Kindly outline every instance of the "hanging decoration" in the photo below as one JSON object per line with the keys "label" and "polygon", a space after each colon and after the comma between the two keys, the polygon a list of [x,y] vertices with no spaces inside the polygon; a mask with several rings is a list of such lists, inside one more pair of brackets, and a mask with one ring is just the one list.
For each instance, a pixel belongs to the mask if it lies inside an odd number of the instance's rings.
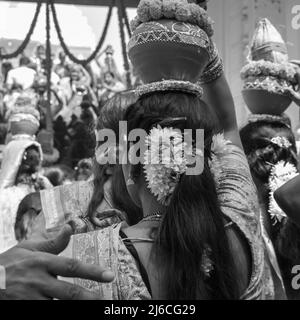
{"label": "hanging decoration", "polygon": [[131,38],[132,34],[131,31],[130,24],[126,8],[123,1],[120,1],[121,8],[123,16],[124,22],[124,24],[126,27],[129,38]]}
{"label": "hanging decoration", "polygon": [[51,49],[51,37],[50,39],[51,34],[51,30],[50,11],[50,2],[51,1],[47,0],[46,7],[46,67],[47,87],[47,130],[52,131],[52,123],[51,102],[51,78],[52,68]]}
{"label": "hanging decoration", "polygon": [[119,26],[121,41],[123,57],[125,73],[126,75],[126,79],[127,89],[131,89],[132,87],[131,80],[130,67],[127,53],[127,49],[125,36],[124,27],[124,23],[123,19],[124,15],[123,16],[124,11],[122,9],[123,3],[122,5],[122,0],[119,0],[118,3],[118,10]]}
{"label": "hanging decoration", "polygon": [[115,5],[115,0],[111,1],[104,28],[99,41],[95,49],[89,57],[85,59],[79,59],[71,53],[62,35],[61,29],[59,24],[55,6],[53,2],[53,0],[49,0],[51,8],[53,19],[54,25],[62,48],[70,60],[77,64],[83,65],[84,66],[88,64],[97,57],[97,56],[103,45],[106,38],[109,25],[111,20],[112,14],[113,9]]}
{"label": "hanging decoration", "polygon": [[6,54],[2,54],[0,51],[0,59],[10,59],[18,57],[21,53],[22,54],[28,45],[30,41],[32,35],[35,29],[40,12],[41,6],[42,6],[42,2],[38,0],[34,16],[32,21],[28,32],[24,40],[20,45],[14,52]]}

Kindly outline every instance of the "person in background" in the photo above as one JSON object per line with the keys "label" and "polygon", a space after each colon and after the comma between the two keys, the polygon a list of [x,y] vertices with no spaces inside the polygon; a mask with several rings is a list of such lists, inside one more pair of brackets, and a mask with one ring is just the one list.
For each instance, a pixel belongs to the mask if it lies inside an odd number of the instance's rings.
{"label": "person in background", "polygon": [[68,63],[67,62],[67,58],[65,53],[63,52],[65,51],[60,51],[58,54],[58,58],[59,62],[55,65],[54,70],[54,71],[61,79],[70,77],[70,68]]}
{"label": "person in background", "polygon": [[[277,257],[279,265],[279,268],[273,265],[274,270],[273,278],[283,279],[284,285],[288,299],[299,299],[300,297],[291,287],[291,266],[300,263],[300,229],[286,215],[277,205],[273,196],[274,191],[281,185],[298,174],[297,168],[298,166],[295,138],[291,129],[289,119],[283,116],[263,115],[253,115],[250,119],[250,121],[240,132],[244,148],[251,170],[252,176],[258,190],[258,194],[261,210],[261,216],[263,227],[266,232],[265,237],[269,238],[275,248],[275,253],[270,260],[272,263]],[[268,241],[265,241],[268,249]],[[276,290],[280,290],[280,285]]]}
{"label": "person in background", "polygon": [[[125,182],[122,176],[120,166],[102,166],[94,160],[93,169],[93,181],[78,181],[71,184],[61,186],[54,189],[54,191],[57,195],[56,199],[59,203],[54,211],[51,207],[53,190],[50,192],[44,191],[42,197],[40,192],[32,193],[24,198],[21,202],[18,209],[15,227],[16,239],[20,241],[31,237],[35,230],[39,232],[45,229],[45,221],[50,217],[55,219],[62,216],[65,221],[83,219],[80,223],[76,223],[80,229],[74,228],[75,232],[86,232],[89,230],[94,230],[93,224],[99,228],[103,228],[108,226],[112,223],[117,223],[124,220],[124,214],[120,212],[130,212],[128,219],[129,224],[133,224],[141,219],[141,215],[140,211],[131,201],[127,191]],[[137,97],[134,91],[127,91],[116,95],[107,103],[101,111],[97,124],[97,131],[105,128],[110,129],[117,133],[119,132],[119,124],[120,114],[125,113],[127,107],[136,101]],[[69,180],[74,180],[70,171]],[[68,167],[64,166],[63,170],[66,172]],[[97,156],[97,152],[93,155],[93,159]],[[85,224],[83,221],[92,221]],[[73,211],[70,217],[70,211]]]}
{"label": "person in background", "polygon": [[19,67],[13,69],[8,72],[6,83],[8,89],[10,90],[15,86],[19,86],[24,90],[31,88],[34,83],[34,82],[36,75],[36,71],[29,67],[30,63],[30,59],[24,55],[20,57],[19,63]]}
{"label": "person in background", "polygon": [[79,161],[77,167],[75,168],[76,172],[76,181],[86,181],[92,178],[93,176],[93,164],[92,159],[84,159]]}
{"label": "person in background", "polygon": [[103,78],[103,82],[100,87],[98,91],[98,96],[100,107],[102,106],[117,93],[119,93],[125,90],[126,90],[126,88],[124,84],[118,80],[116,78],[114,73],[110,71],[108,71],[104,73]]}
{"label": "person in background", "polygon": [[70,177],[69,170],[73,170],[71,168],[67,168],[69,169],[68,171],[64,170],[64,167],[66,166],[57,165],[56,166],[50,167],[44,169],[44,176],[49,180],[53,187],[61,186],[62,185],[72,183],[72,179]]}
{"label": "person in background", "polygon": [[14,233],[14,226],[19,204],[25,196],[31,193],[52,187],[51,183],[43,176],[39,174],[42,156],[42,151],[40,146],[37,142],[27,139],[29,140],[12,140],[5,148],[3,154],[3,159],[0,174],[0,252],[3,252],[16,244],[16,241]]}

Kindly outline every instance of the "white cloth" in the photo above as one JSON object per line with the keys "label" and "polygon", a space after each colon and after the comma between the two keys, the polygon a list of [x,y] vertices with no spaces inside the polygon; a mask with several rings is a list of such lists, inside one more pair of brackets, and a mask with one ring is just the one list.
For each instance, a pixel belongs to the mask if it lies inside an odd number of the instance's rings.
{"label": "white cloth", "polygon": [[[16,245],[17,241],[16,241],[14,229],[17,211],[20,203],[27,194],[37,191],[33,187],[26,184],[21,184],[15,185],[17,173],[22,162],[24,153],[29,146],[36,146],[39,150],[42,157],[42,150],[40,144],[35,141],[29,140],[13,140],[6,145],[3,154],[3,158],[0,173],[0,254],[6,251]],[[46,184],[47,187],[50,187]]]}
{"label": "white cloth", "polygon": [[33,84],[35,79],[36,73],[34,70],[25,66],[21,66],[16,68],[9,71],[8,74],[6,83],[9,85],[15,85],[13,84],[21,85],[24,91],[30,88]]}
{"label": "white cloth", "polygon": [[0,254],[8,250],[17,244],[17,241],[15,237],[14,227],[18,208],[19,205],[26,195],[35,191],[32,187],[24,184],[19,184],[19,185],[0,190]]}
{"label": "white cloth", "polygon": [[23,158],[24,153],[26,149],[32,146],[36,146],[39,150],[42,158],[42,150],[40,145],[38,142],[30,140],[13,140],[7,144],[3,151],[3,158],[1,166],[0,175],[0,193],[1,189],[11,187],[15,185],[15,180],[20,166]]}

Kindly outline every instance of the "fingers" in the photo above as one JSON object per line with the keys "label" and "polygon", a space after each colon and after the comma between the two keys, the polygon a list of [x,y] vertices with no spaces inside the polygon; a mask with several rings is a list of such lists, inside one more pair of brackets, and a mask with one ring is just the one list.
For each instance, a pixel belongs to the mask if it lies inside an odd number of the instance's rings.
{"label": "fingers", "polygon": [[47,285],[47,287],[45,287],[44,294],[52,298],[63,300],[100,300],[100,297],[94,293],[83,288],[79,286],[55,279],[53,277],[53,280],[49,281]]}
{"label": "fingers", "polygon": [[97,213],[91,217],[91,220],[93,224],[100,228],[106,227],[107,223],[106,219],[112,217],[119,217],[123,218],[123,213],[120,211],[116,209],[107,209],[107,210]]}
{"label": "fingers", "polygon": [[27,249],[33,251],[38,251],[45,252],[53,254],[58,254],[64,250],[67,246],[70,240],[73,231],[71,226],[69,225],[65,225],[61,231],[59,233],[56,238],[48,240],[37,242],[30,241],[26,241],[20,244],[19,246],[25,249]]}
{"label": "fingers", "polygon": [[67,258],[54,256],[50,255],[45,255],[45,262],[47,269],[51,274],[60,276],[65,277],[79,278],[91,280],[99,282],[109,282],[113,281],[114,277],[114,273],[99,265],[86,264],[74,259]]}

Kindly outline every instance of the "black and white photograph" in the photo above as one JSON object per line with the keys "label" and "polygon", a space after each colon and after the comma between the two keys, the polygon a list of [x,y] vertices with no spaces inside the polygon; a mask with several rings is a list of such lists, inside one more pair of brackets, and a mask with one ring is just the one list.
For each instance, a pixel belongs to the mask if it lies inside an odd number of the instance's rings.
{"label": "black and white photograph", "polygon": [[98,310],[100,317],[186,316],[201,315],[201,307],[195,301],[300,300],[300,0],[34,0],[12,1],[0,0],[0,309],[3,300],[102,300]]}

